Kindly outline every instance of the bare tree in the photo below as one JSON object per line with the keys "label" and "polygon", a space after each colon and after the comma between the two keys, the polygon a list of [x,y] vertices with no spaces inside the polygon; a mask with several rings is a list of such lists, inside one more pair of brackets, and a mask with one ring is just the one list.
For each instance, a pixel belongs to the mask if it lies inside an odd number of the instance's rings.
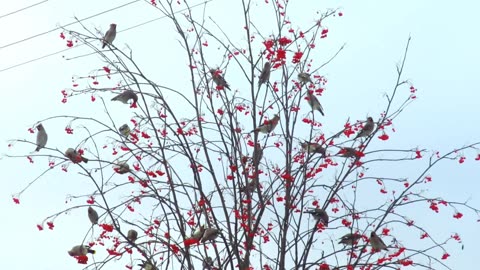
{"label": "bare tree", "polygon": [[[398,269],[412,265],[420,269],[451,269],[444,259],[449,256],[447,249],[451,241],[461,242],[458,233],[445,240],[429,234],[429,224],[416,224],[412,218],[413,206],[427,204],[433,212],[444,206],[455,209],[455,218],[461,218],[463,210],[480,212],[469,204],[431,196],[423,189],[430,181],[429,171],[443,162],[464,160],[467,154],[478,151],[478,143],[462,146],[442,155],[418,148],[397,149],[387,143],[392,125],[415,98],[416,90],[403,76],[410,40],[397,67],[397,78],[384,100],[384,110],[365,119],[346,119],[336,126],[322,126],[322,119],[329,116],[328,108],[321,105],[328,81],[321,73],[343,48],[320,64],[315,61],[322,53],[314,48],[329,34],[324,21],[339,13],[336,9],[319,12],[310,25],[295,25],[287,10],[294,4],[287,1],[238,1],[243,9],[229,11],[243,15],[243,38],[238,40],[223,29],[208,12],[208,3],[203,9],[190,7],[188,2],[159,1],[154,7],[167,17],[178,34],[178,42],[185,54],[176,56],[186,69],[178,70],[172,64],[172,73],[161,75],[173,77],[178,84],[165,85],[151,78],[135,61],[133,50],[125,48],[109,39],[104,50],[100,49],[102,37],[86,27],[80,32],[64,31],[69,37],[68,44],[84,44],[104,61],[103,68],[93,67],[93,72],[87,76],[74,78],[78,87],[63,91],[64,101],[89,95],[103,107],[89,117],[84,110],[74,115],[56,115],[35,123],[61,122],[66,124],[66,132],[74,135],[79,141],[67,151],[49,142],[37,153],[12,156],[33,159],[48,158],[50,166],[13,199],[18,202],[20,195],[34,182],[49,176],[57,169],[89,179],[94,191],[71,196],[77,205],[50,215],[39,227],[52,226],[55,218],[66,211],[74,211],[89,217],[92,224],[73,246],[80,245],[69,253],[89,269],[101,269],[109,264],[119,264],[118,259],[126,260],[128,268],[140,266],[145,269]],[[405,242],[405,231],[422,235],[418,242]],[[259,17],[259,10],[276,19],[267,26]],[[412,164],[424,167],[415,174],[404,169]],[[34,149],[39,143],[31,139],[14,141],[29,144]],[[97,249],[94,262],[89,262],[89,249]],[[96,80],[104,80],[109,86],[99,87]]]}

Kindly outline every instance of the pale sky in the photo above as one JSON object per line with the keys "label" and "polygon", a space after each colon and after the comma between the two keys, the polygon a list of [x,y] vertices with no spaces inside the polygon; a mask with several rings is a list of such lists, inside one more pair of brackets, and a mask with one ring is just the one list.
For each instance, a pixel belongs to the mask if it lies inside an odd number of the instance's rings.
{"label": "pale sky", "polygon": [[[317,44],[319,50],[325,53],[323,59],[316,60],[318,65],[327,59],[345,43],[345,48],[336,59],[321,71],[328,79],[327,92],[321,97],[327,116],[322,120],[325,126],[341,126],[346,119],[363,119],[368,115],[379,116],[385,100],[383,94],[390,91],[395,82],[395,66],[402,57],[407,39],[412,36],[404,77],[409,79],[418,90],[418,98],[395,122],[396,133],[388,143],[405,148],[418,147],[443,152],[480,140],[478,122],[480,93],[477,80],[480,57],[480,40],[477,27],[480,23],[477,14],[480,5],[473,1],[380,1],[328,1],[300,0],[309,8],[290,10],[291,19],[313,22],[316,10],[339,7],[344,15],[327,19],[323,24],[329,28],[328,37]],[[37,231],[36,225],[46,217],[64,209],[67,196],[92,190],[88,183],[59,171],[51,173],[37,182],[20,198],[21,205],[14,205],[10,196],[22,189],[47,167],[48,160],[36,159],[34,164],[29,164],[27,160],[3,158],[0,163],[3,172],[4,188],[0,190],[1,214],[4,218],[0,226],[5,235],[2,256],[4,269],[81,269],[74,259],[68,257],[67,250],[83,239],[90,226],[84,208],[56,218],[54,230]],[[11,151],[7,147],[9,139],[22,138],[34,141],[35,137],[26,130],[36,122],[51,115],[72,114],[84,110],[86,115],[95,114],[87,107],[89,96],[69,100],[67,105],[61,103],[61,90],[72,86],[72,76],[87,74],[94,69],[100,69],[103,65],[97,56],[90,56],[68,61],[64,59],[88,53],[88,48],[78,48],[11,69],[0,72],[5,101],[1,108],[6,128],[0,135],[0,153],[25,154],[32,150],[18,143]],[[58,30],[6,47],[10,44],[74,21],[74,17],[84,18],[130,1],[69,1],[51,0],[34,7],[0,19],[0,70],[67,48]],[[184,56],[180,59],[174,57],[181,49],[175,46],[177,37],[170,21],[162,19],[116,35],[115,45],[122,49],[131,48],[136,59],[149,76],[167,85],[173,82],[169,72],[173,66],[181,68],[186,62]],[[452,219],[453,211],[446,209],[436,216],[426,207],[418,209],[419,219],[442,239],[456,231],[462,236],[465,249],[461,250],[459,245],[450,245],[448,262],[452,269],[469,269],[477,255],[478,217],[471,212],[463,211],[464,217],[459,220]],[[447,198],[454,201],[468,201],[472,206],[480,207],[478,175],[480,163],[474,160],[475,152],[469,152],[465,163],[445,162],[430,173],[434,180],[428,188],[430,194]],[[163,15],[142,0],[83,22],[94,33],[96,28],[106,32],[110,23],[116,23],[118,31]],[[232,21],[240,18],[240,12],[225,15],[228,8],[234,10],[239,1],[213,0],[207,6],[208,13],[228,29],[238,27]],[[63,149],[75,146],[78,140],[63,133],[65,122],[57,121],[60,133],[49,132],[48,146]],[[20,0],[4,2],[0,10],[0,16],[37,2]],[[409,168],[407,163],[400,171],[416,174],[419,168]],[[124,264],[113,264],[105,269],[122,269]],[[67,29],[82,30],[77,24]],[[52,124],[46,124],[47,131],[52,129]]]}

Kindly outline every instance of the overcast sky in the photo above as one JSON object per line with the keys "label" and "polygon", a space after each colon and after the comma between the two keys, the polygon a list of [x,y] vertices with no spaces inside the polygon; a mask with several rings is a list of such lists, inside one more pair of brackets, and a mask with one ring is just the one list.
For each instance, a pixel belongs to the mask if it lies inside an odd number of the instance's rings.
{"label": "overcast sky", "polygon": [[[300,15],[290,20],[314,20],[315,11],[327,8],[341,8],[343,15],[328,19],[323,24],[329,28],[328,38],[319,43],[319,50],[325,51],[325,60],[344,43],[346,47],[337,58],[322,71],[328,79],[327,91],[321,100],[328,115],[324,121],[325,126],[337,124],[348,118],[363,119],[368,115],[379,115],[384,103],[384,93],[390,90],[395,82],[395,68],[402,56],[408,36],[412,37],[405,75],[418,90],[418,98],[395,123],[396,133],[391,142],[400,147],[420,147],[444,152],[480,140],[478,122],[480,94],[477,80],[480,58],[479,20],[477,13],[479,6],[476,2],[463,0],[454,2],[426,0],[380,1],[330,1],[302,0],[309,9],[290,13]],[[0,19],[0,71],[4,101],[0,109],[4,120],[4,130],[0,135],[0,153],[27,153],[32,150],[22,146],[9,151],[7,140],[14,138],[35,139],[27,130],[37,121],[56,114],[64,114],[86,109],[87,98],[62,104],[60,90],[72,86],[72,75],[84,75],[95,68],[101,68],[101,63],[95,55],[74,60],[64,60],[88,52],[87,48],[78,48],[8,70],[3,69],[68,48],[59,36],[59,30],[11,45],[16,42],[74,21],[74,17],[84,18],[130,1],[106,0],[63,1],[51,0],[34,7]],[[20,205],[13,205],[11,195],[24,187],[44,170],[48,161],[39,159],[33,166],[25,160],[3,158],[0,163],[4,185],[0,192],[1,229],[5,232],[2,254],[4,269],[81,269],[65,252],[78,240],[78,234],[72,235],[73,230],[84,236],[89,227],[83,210],[56,219],[54,230],[37,231],[36,224],[64,208],[67,195],[83,187],[83,183],[66,178],[67,174],[54,173],[38,182],[22,196]],[[117,47],[126,48],[126,43],[133,50],[139,64],[154,77],[168,72],[178,59],[173,58],[175,32],[168,20],[162,19],[117,35],[115,42]],[[464,164],[460,165],[456,162],[446,163],[432,173],[435,181],[428,187],[432,194],[458,201],[470,200],[470,204],[480,207],[479,191],[479,164],[471,153]],[[477,253],[478,225],[476,216],[469,212],[459,221],[451,219],[452,211],[444,211],[442,218],[448,222],[431,224],[437,232],[447,235],[457,231],[464,237],[465,250],[456,247],[449,251],[452,256],[448,260],[453,269],[469,269]],[[116,23],[118,31],[161,16],[159,12],[149,6],[147,2],[140,1],[83,22],[87,28],[107,31],[109,23]],[[208,13],[227,25],[231,19],[224,10],[232,6],[233,0],[214,0],[207,6]],[[61,134],[49,134],[49,145],[63,150],[77,141]],[[1,3],[0,16],[30,5],[37,1],[18,0]],[[74,24],[69,29],[82,30]]]}

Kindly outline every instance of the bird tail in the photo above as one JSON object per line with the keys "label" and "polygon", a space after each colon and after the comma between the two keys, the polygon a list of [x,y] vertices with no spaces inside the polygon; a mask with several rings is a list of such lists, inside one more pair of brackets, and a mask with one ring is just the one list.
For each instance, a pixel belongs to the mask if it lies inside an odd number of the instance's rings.
{"label": "bird tail", "polygon": [[87,158],[83,157],[81,157],[83,162],[88,163],[89,160]]}
{"label": "bird tail", "polygon": [[95,250],[90,249],[89,248],[87,252],[93,254],[97,253],[96,252]]}

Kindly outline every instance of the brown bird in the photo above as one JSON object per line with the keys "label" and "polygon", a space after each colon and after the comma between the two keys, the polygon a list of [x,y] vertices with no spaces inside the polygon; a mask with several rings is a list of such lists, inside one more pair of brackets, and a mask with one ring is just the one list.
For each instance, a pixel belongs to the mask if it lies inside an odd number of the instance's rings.
{"label": "brown bird", "polygon": [[370,243],[373,249],[377,251],[384,250],[388,250],[387,246],[385,244],[381,238],[374,232],[372,230],[370,237]]}
{"label": "brown bird", "polygon": [[202,265],[204,270],[205,269],[212,269],[214,263],[212,258],[208,256],[203,260]]}
{"label": "brown bird", "polygon": [[107,44],[112,44],[116,36],[116,24],[112,24],[114,23],[110,24],[110,29],[106,32],[104,37],[103,40],[102,49],[104,49],[105,48]]}
{"label": "brown bird", "polygon": [[129,163],[128,165],[127,161],[118,161],[118,162],[114,167],[115,172],[117,172],[119,174],[124,174],[130,172]]}
{"label": "brown bird", "polygon": [[350,245],[352,246],[358,242],[362,237],[360,234],[356,234],[348,233],[340,238],[339,244]]}
{"label": "brown bird", "polygon": [[315,95],[314,96],[312,91],[311,93],[308,89],[307,94],[307,101],[310,106],[311,106],[312,110],[317,110],[322,114],[320,115],[325,116],[324,111],[323,113],[323,108],[322,106]]}
{"label": "brown bird", "polygon": [[128,102],[131,98],[135,104],[138,100],[138,97],[136,93],[134,91],[130,90],[126,90],[112,98],[111,101],[119,101],[125,104],[128,104]]}
{"label": "brown bird", "polygon": [[79,245],[72,247],[72,248],[68,253],[69,255],[73,257],[74,256],[81,256],[89,254],[87,253],[95,254],[96,252],[96,251],[91,249],[90,246],[86,245]]}
{"label": "brown bird", "polygon": [[304,141],[306,142],[301,143],[302,150],[309,153],[318,153],[324,155],[326,154],[326,149],[322,147],[319,143],[315,143]]}
{"label": "brown bird", "polygon": [[127,239],[131,241],[131,242],[135,242],[138,237],[138,232],[136,230],[132,229],[130,229],[127,233]]}
{"label": "brown bird", "polygon": [[158,270],[158,268],[154,265],[151,263],[147,261],[142,260],[142,264],[138,264],[138,266],[142,267],[142,269],[147,270]]}
{"label": "brown bird", "polygon": [[258,86],[260,86],[263,84],[268,82],[270,77],[271,70],[271,66],[270,62],[266,62],[264,65],[263,70],[262,70],[260,75],[259,76]]}
{"label": "brown bird", "polygon": [[259,132],[268,134],[269,133],[273,131],[278,124],[280,118],[278,114],[275,114],[273,118],[268,120],[264,123],[262,124],[252,131],[250,132]]}
{"label": "brown bird", "polygon": [[90,206],[89,205],[88,212],[88,217],[91,222],[93,225],[98,224],[99,218],[99,216],[97,212]]}
{"label": "brown bird", "polygon": [[313,209],[303,212],[306,213],[311,214],[314,218],[315,220],[319,221],[327,227],[328,227],[329,219],[329,217],[325,210],[324,210],[320,208],[311,208]]}
{"label": "brown bird", "polygon": [[45,147],[48,139],[48,136],[42,124],[40,124],[37,126],[38,134],[37,132],[36,143],[37,146],[35,150],[36,151],[38,152],[41,149]]}
{"label": "brown bird", "polygon": [[341,155],[339,156],[347,158],[354,157],[358,157],[357,150],[353,148],[349,147],[343,147],[345,148],[341,148],[337,155]]}
{"label": "brown bird", "polygon": [[88,163],[88,159],[80,155],[76,150],[72,148],[68,148],[65,153],[65,156],[68,158],[75,164],[79,163],[83,161],[83,162]]}
{"label": "brown bird", "polygon": [[219,70],[211,69],[210,72],[212,76],[212,79],[217,86],[217,87],[222,88],[226,88],[229,90],[231,90],[228,83],[226,81],[222,75],[220,75],[221,71]]}
{"label": "brown bird", "polygon": [[368,136],[373,132],[375,125],[375,124],[372,117],[368,117],[367,120],[366,124],[363,127],[354,139],[355,139]]}
{"label": "brown bird", "polygon": [[203,243],[207,241],[212,241],[216,239],[220,234],[220,230],[219,230],[215,228],[206,228],[201,239],[202,244]]}
{"label": "brown bird", "polygon": [[305,72],[302,72],[298,74],[298,80],[302,83],[312,82],[311,77],[310,79],[310,74]]}
{"label": "brown bird", "polygon": [[259,145],[261,144],[256,143],[254,149],[252,159],[252,166],[254,167],[259,165],[261,160],[263,157],[263,148]]}

